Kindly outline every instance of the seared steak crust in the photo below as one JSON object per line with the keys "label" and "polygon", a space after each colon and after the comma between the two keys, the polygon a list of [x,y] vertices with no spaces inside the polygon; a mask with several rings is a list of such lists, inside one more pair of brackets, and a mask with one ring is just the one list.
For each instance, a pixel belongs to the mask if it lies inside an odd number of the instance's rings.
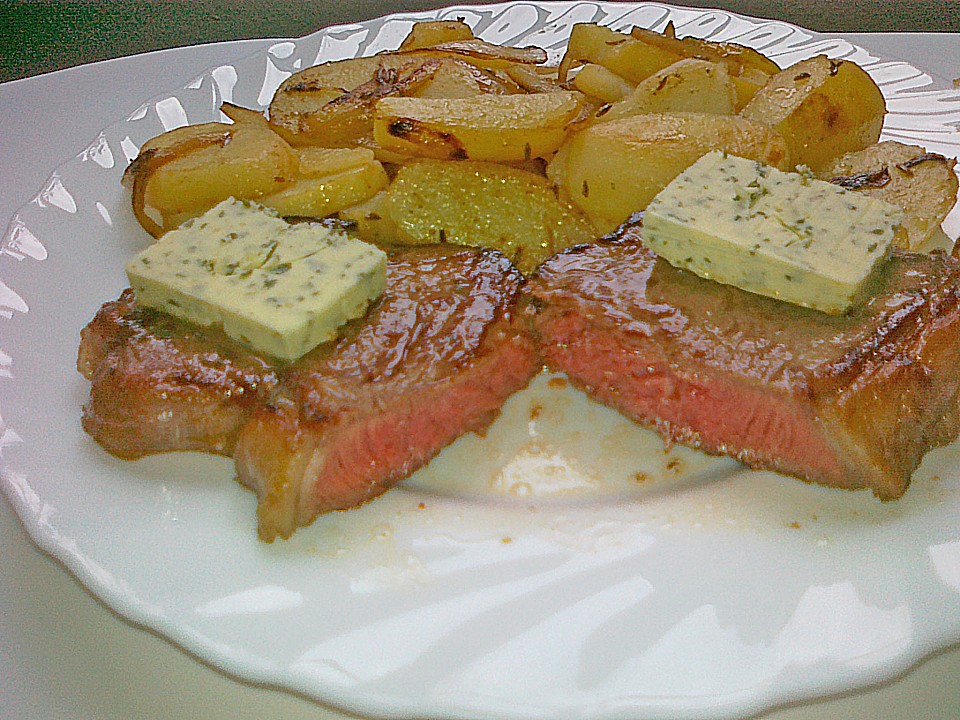
{"label": "seared steak crust", "polygon": [[528,287],[528,309],[542,356],[550,368],[565,372],[575,384],[600,401],[661,432],[667,438],[714,453],[732,455],[751,467],[770,469],[828,485],[849,488],[869,487],[883,500],[901,496],[926,450],[954,440],[960,426],[958,383],[960,372],[960,264],[944,255],[895,254],[874,285],[871,301],[843,316],[829,316],[702,279],[660,260],[639,242],[639,229],[634,225],[614,239],[570,250],[546,261]]}
{"label": "seared steak crust", "polygon": [[202,331],[162,313],[137,308],[132,291],[128,289],[115,301],[106,303],[82,331],[78,357],[78,369],[91,383],[90,398],[83,411],[82,426],[102,446],[116,456],[131,460],[149,454],[177,450],[191,450],[230,455],[240,427],[277,384],[276,372],[268,361],[247,351],[219,333]]}

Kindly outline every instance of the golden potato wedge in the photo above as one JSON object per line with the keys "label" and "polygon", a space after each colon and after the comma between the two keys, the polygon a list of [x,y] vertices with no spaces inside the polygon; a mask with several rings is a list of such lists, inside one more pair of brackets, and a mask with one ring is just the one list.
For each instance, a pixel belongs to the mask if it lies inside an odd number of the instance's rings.
{"label": "golden potato wedge", "polygon": [[600,64],[635,85],[655,72],[683,58],[680,54],[662,47],[640,41],[606,27],[590,23],[579,23],[572,28],[567,48],[558,69],[559,79],[563,82],[567,81],[570,70],[585,63]]}
{"label": "golden potato wedge", "polygon": [[767,126],[735,116],[694,113],[644,114],[589,126],[573,134],[548,167],[548,175],[574,203],[581,208],[600,232],[612,231],[633,213],[645,209],[654,196],[680,173],[709,151],[719,150],[782,168],[786,166],[788,156],[785,142],[779,134]]}
{"label": "golden potato wedge", "polygon": [[355,235],[364,240],[385,247],[398,245],[400,236],[396,224],[389,215],[386,207],[387,191],[382,190],[360,204],[343,209],[338,214],[339,218],[353,224]]}
{"label": "golden potato wedge", "polygon": [[439,67],[430,79],[409,93],[412,97],[445,98],[465,98],[488,94],[513,94],[523,90],[508,77],[501,77],[500,71],[481,68],[463,59],[455,57],[436,57]]}
{"label": "golden potato wedge", "polygon": [[821,55],[798,63],[772,77],[740,112],[744,118],[769,125],[782,134],[789,146],[792,162],[818,171],[828,166],[844,154],[876,143],[880,134],[886,109],[882,93],[870,76],[856,64],[848,61],[831,59]]}
{"label": "golden potato wedge", "polygon": [[469,40],[475,37],[470,26],[460,20],[447,20],[445,21],[423,21],[415,23],[407,36],[402,42],[398,49],[402,51],[416,50],[450,42]]}
{"label": "golden potato wedge", "polygon": [[373,77],[345,92],[337,92],[325,84],[330,78],[320,75],[305,76],[291,83],[299,75],[292,76],[280,86],[269,107],[269,122],[272,129],[292,145],[316,145],[324,147],[347,147],[358,144],[372,134],[374,107],[381,98],[412,92],[430,80],[440,68],[439,60],[429,59],[412,60],[397,67],[385,61],[371,66],[366,63],[358,66],[371,71]]}
{"label": "golden potato wedge", "polygon": [[733,43],[711,41],[690,36],[682,38],[677,38],[671,22],[663,33],[636,27],[631,30],[631,38],[655,46],[684,58],[702,59],[723,64],[726,68],[736,91],[736,109],[741,110],[769,77],[778,73],[780,69],[778,65],[758,51],[751,48]]}
{"label": "golden potato wedge", "polygon": [[708,61],[688,58],[680,61],[654,74],[642,82],[628,95],[621,100],[597,111],[595,121],[600,122],[613,120],[643,113],[695,112],[728,115],[733,115],[736,101],[736,91],[724,65]]}
{"label": "golden potato wedge", "polygon": [[387,185],[389,181],[383,166],[374,159],[369,162],[346,169],[331,175],[316,175],[299,179],[291,185],[276,193],[262,197],[259,202],[276,210],[285,217],[302,217],[321,218],[366,201]]}
{"label": "golden potato wedge", "polygon": [[821,174],[822,178],[901,207],[904,211],[902,226],[906,234],[907,250],[918,251],[937,245],[941,235],[940,226],[957,201],[958,179],[954,171],[956,160],[927,152],[924,148],[891,141],[885,141],[858,151],[846,154]]}
{"label": "golden potato wedge", "polygon": [[780,68],[775,62],[755,49],[735,43],[716,41],[690,36],[677,38],[673,29],[662,33],[635,27],[631,31],[631,37],[660,45],[686,57],[704,59],[724,64],[731,76],[741,76],[745,71],[754,70],[769,76],[779,72]]}
{"label": "golden potato wedge", "polygon": [[768,75],[776,74],[781,68],[772,60],[753,48],[734,43],[710,40],[691,36],[677,38],[671,22],[663,33],[634,26],[629,35],[635,39],[662,47],[685,57],[705,59],[726,64],[731,75],[738,76],[743,70],[754,69]]}
{"label": "golden potato wedge", "polygon": [[124,184],[131,188],[133,211],[141,225],[155,238],[188,219],[199,215],[228,197],[240,199],[257,199],[276,192],[293,183],[298,174],[299,160],[297,154],[285,141],[272,131],[259,113],[226,105],[223,112],[236,118],[234,123],[207,123],[175,129],[145,142],[137,157],[125,171]]}
{"label": "golden potato wedge", "polygon": [[633,92],[635,86],[601,64],[589,63],[581,68],[574,77],[573,82],[575,88],[589,97],[595,98],[603,103],[615,103],[625,98]]}
{"label": "golden potato wedge", "polygon": [[585,98],[580,92],[563,92],[503,96],[487,95],[472,99],[383,98],[377,105],[374,126],[374,140],[379,147],[402,155],[443,159],[468,159],[498,161],[516,161],[552,155],[565,139],[568,125],[580,116],[585,106]]}
{"label": "golden potato wedge", "polygon": [[593,240],[596,232],[577,209],[558,200],[552,184],[540,175],[494,163],[469,161],[461,162],[422,160],[401,168],[379,205],[376,216],[387,220],[381,223],[380,231],[393,227],[398,244],[448,243],[495,248],[507,255],[522,272],[529,273],[546,258],[569,246]]}

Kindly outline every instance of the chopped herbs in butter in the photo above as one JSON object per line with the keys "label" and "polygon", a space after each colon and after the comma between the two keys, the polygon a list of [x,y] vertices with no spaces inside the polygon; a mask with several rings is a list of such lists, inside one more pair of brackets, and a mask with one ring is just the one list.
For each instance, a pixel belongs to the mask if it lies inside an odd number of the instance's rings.
{"label": "chopped herbs in butter", "polygon": [[386,280],[386,256],[380,249],[349,237],[345,233],[312,223],[290,224],[263,207],[229,199],[169,233],[127,263],[127,275],[140,305],[159,309],[204,326],[220,325],[227,334],[257,351],[292,361],[321,343],[335,338],[339,327],[365,313],[369,304],[383,293]]}
{"label": "chopped herbs in butter", "polygon": [[811,178],[809,174],[784,172],[762,164],[716,151],[707,154],[668,185],[648,206],[643,221],[643,242],[669,262],[709,279],[832,314],[843,313],[857,300],[871,274],[884,260],[901,220],[902,211],[893,205]]}

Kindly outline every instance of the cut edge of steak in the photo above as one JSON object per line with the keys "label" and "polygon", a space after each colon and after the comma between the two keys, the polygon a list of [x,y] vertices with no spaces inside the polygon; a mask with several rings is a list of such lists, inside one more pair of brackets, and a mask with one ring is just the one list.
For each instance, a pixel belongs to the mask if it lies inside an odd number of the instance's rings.
{"label": "cut edge of steak", "polygon": [[388,292],[368,317],[331,346],[320,349],[296,365],[282,381],[282,391],[241,430],[234,456],[239,480],[258,494],[258,533],[264,541],[287,536],[322,513],[356,507],[384,492],[425,464],[459,436],[484,430],[498,415],[508,397],[527,385],[540,367],[527,324],[513,312],[522,278],[500,252],[463,250],[437,255],[434,249],[408,252],[388,265]]}
{"label": "cut edge of steak", "polygon": [[539,369],[530,339],[510,328],[491,329],[491,335],[497,336],[490,351],[454,377],[421,389],[414,389],[380,406],[347,413],[331,422],[302,418],[297,404],[288,401],[260,410],[242,430],[235,455],[239,480],[258,494],[258,532],[263,541],[289,537],[298,527],[308,525],[321,513],[356,507],[385,492],[436,456],[443,449],[466,432],[482,432],[495,420],[508,397],[526,386]]}
{"label": "cut edge of steak", "polygon": [[[827,320],[798,308],[782,326],[776,320],[777,302],[668,268],[640,243],[636,226],[619,237],[570,250],[546,262],[528,286],[528,315],[532,316],[536,341],[548,368],[562,372],[588,395],[675,442],[735,458],[754,469],[767,469],[821,484],[848,489],[869,488],[882,500],[896,499],[903,494],[926,451],[954,440],[960,427],[960,288],[958,263],[944,255],[920,259],[898,258],[907,276],[932,268],[930,285],[882,295],[877,302],[887,304],[859,328],[856,320]],[[824,351],[812,350],[800,363],[804,343]],[[619,301],[617,310],[601,305]],[[858,342],[843,345],[848,336]]]}

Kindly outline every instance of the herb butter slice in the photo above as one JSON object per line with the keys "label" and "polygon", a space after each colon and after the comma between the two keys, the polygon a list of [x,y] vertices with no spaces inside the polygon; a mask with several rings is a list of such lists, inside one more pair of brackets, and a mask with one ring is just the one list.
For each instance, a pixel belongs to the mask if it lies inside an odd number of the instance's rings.
{"label": "herb butter slice", "polygon": [[386,281],[386,255],[379,249],[318,224],[289,224],[268,209],[229,199],[169,233],[131,260],[125,268],[139,305],[155,308],[204,326],[221,325],[226,334],[260,352],[293,361],[321,343],[334,338],[341,325],[364,314],[369,304],[383,293]]}
{"label": "herb butter slice", "polygon": [[756,162],[715,151],[709,153],[675,179],[648,205],[643,222],[643,242],[674,266],[689,270],[703,277],[753,292],[832,314],[842,314],[856,301],[873,269],[885,259],[903,214],[898,207],[798,173],[783,172]]}

